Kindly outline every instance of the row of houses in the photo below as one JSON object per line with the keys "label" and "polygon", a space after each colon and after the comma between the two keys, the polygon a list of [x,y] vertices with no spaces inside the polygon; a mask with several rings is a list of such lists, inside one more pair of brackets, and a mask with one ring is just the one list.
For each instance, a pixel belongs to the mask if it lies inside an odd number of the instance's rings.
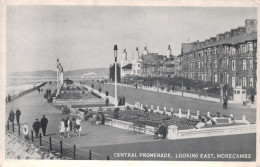
{"label": "row of houses", "polygon": [[245,26],[241,26],[226,32],[218,34],[214,37],[209,38],[204,41],[199,41],[188,43],[183,43],[181,47],[181,54],[177,56],[173,56],[170,44],[166,51],[166,55],[160,55],[157,53],[150,53],[145,45],[142,53],[139,52],[139,48],[137,47],[130,61],[125,48],[123,54],[123,59],[119,64],[120,74],[120,78],[135,77],[169,77],[180,76],[194,80],[209,81],[223,85],[229,85],[234,88],[238,87],[249,88],[255,88],[257,80],[256,78],[257,54],[257,21],[253,19],[247,19],[245,22]]}
{"label": "row of houses", "polygon": [[194,80],[209,81],[217,83],[224,85],[229,85],[234,88],[238,87],[249,88],[255,88],[257,80],[256,76],[257,56],[257,21],[252,19],[246,19],[245,22],[245,26],[241,26],[237,28],[231,30],[224,33],[217,34],[216,37],[212,37],[201,42],[183,43],[182,46],[182,52],[179,56],[181,69],[180,76]]}

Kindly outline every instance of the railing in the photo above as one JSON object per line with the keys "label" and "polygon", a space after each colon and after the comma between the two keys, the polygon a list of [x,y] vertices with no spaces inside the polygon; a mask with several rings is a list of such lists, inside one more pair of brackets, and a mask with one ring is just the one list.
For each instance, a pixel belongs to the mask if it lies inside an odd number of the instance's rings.
{"label": "railing", "polygon": [[33,135],[35,135],[33,131],[32,131],[26,135],[22,132],[21,127],[20,125],[15,125],[13,122],[11,125],[9,121],[7,121],[6,127],[6,131],[13,134],[18,137],[23,138],[25,138],[33,143],[34,145],[38,146],[46,151],[48,151],[61,158],[69,159],[74,160],[117,160],[108,156],[102,155],[85,149],[79,148],[76,145],[72,145],[65,143],[61,140],[57,140],[52,138],[51,136],[49,137],[42,136],[40,132],[38,138]]}

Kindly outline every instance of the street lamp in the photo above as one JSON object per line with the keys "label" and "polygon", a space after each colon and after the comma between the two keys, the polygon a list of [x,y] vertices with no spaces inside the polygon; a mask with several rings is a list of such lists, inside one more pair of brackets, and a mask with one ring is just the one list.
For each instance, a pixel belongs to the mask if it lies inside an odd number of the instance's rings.
{"label": "street lamp", "polygon": [[116,109],[118,104],[117,103],[117,49],[118,51],[117,45],[114,45],[114,51],[115,65],[115,107]]}

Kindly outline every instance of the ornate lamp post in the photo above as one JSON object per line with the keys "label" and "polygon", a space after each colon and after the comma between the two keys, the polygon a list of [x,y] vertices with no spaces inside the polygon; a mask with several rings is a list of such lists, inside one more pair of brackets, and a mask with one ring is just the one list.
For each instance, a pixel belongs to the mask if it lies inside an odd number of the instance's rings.
{"label": "ornate lamp post", "polygon": [[115,65],[115,107],[116,109],[118,104],[117,99],[117,49],[118,51],[117,45],[114,45],[114,51]]}

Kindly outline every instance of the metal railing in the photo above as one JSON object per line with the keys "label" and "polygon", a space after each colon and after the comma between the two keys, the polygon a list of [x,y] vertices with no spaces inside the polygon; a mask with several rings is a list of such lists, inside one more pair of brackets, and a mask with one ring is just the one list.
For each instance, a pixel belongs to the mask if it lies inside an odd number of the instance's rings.
{"label": "metal railing", "polygon": [[49,137],[43,136],[40,132],[38,137],[35,137],[34,131],[32,131],[26,135],[22,132],[21,127],[21,125],[16,125],[7,121],[6,128],[6,132],[13,134],[18,137],[25,138],[26,138],[31,141],[34,145],[38,146],[42,149],[46,151],[48,151],[61,158],[69,159],[74,160],[117,160],[108,156],[102,155],[94,152],[90,150],[79,148],[75,145],[71,145],[63,142],[62,140],[58,140],[54,139],[50,136]]}

